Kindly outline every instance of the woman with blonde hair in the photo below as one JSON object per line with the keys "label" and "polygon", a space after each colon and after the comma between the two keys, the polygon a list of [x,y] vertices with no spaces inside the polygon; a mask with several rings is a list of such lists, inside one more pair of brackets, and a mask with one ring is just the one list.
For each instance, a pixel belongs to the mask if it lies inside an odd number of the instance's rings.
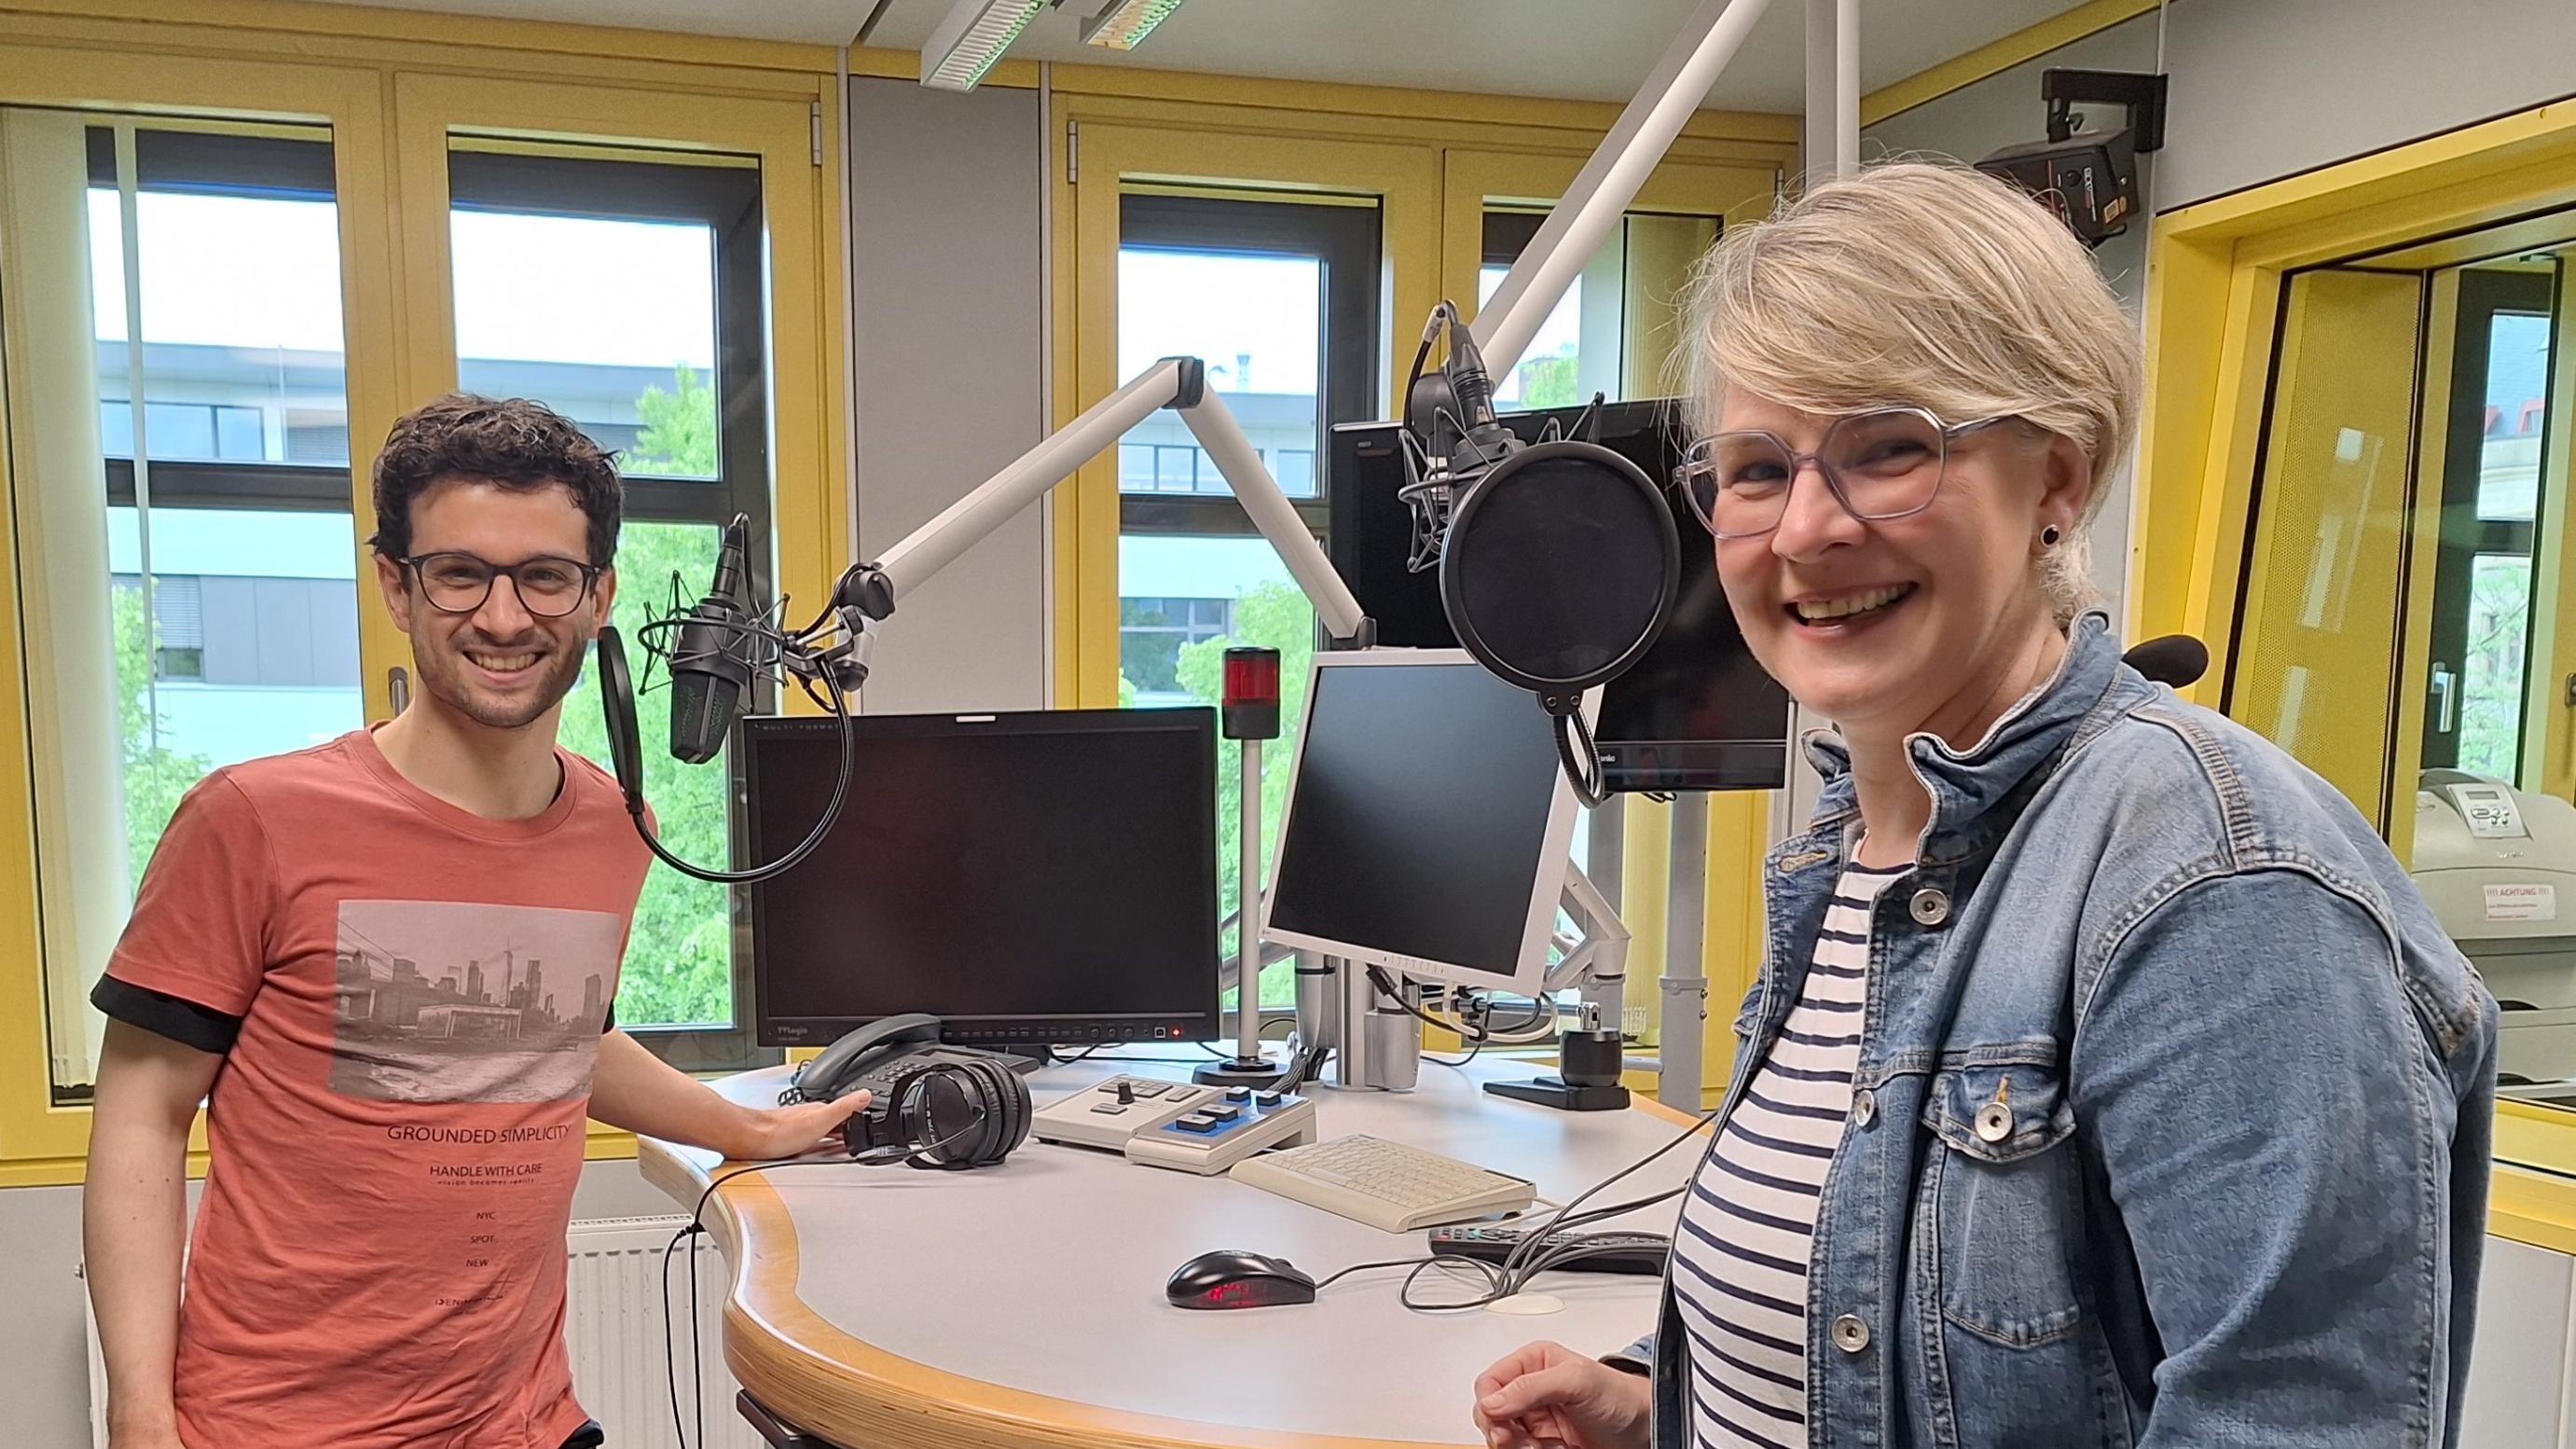
{"label": "woman with blonde hair", "polygon": [[1534,1343],[1478,1379],[1474,1417],[1492,1444],[1751,1448],[2436,1445],[2455,1443],[2484,1220],[2497,1009],[2371,827],[2334,789],[2263,739],[2128,670],[2087,583],[2084,534],[2131,442],[2141,389],[2134,332],[2081,246],[2028,198],[1966,168],[1900,162],[1816,186],[1769,222],[1725,237],[1704,262],[1691,302],[1695,397],[1706,422],[1677,479],[1713,539],[1720,578],[1750,648],[1807,710],[1836,724],[1806,744],[1825,785],[1813,822],[1766,862],[1767,957],[1739,1016],[1735,1074],[1682,1211],[1654,1334],[1606,1362]]}

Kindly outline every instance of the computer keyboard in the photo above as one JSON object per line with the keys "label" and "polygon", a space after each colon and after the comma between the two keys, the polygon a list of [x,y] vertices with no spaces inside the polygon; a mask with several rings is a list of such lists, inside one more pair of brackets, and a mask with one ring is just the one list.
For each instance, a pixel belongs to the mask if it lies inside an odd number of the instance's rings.
{"label": "computer keyboard", "polygon": [[1390,1232],[1406,1232],[1528,1207],[1535,1199],[1534,1184],[1436,1153],[1371,1136],[1355,1135],[1246,1158],[1229,1169],[1232,1178],[1267,1191]]}

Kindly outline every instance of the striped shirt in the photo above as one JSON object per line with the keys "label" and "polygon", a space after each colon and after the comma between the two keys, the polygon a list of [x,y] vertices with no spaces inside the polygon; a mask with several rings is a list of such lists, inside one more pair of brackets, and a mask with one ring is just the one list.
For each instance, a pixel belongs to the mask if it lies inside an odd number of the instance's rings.
{"label": "striped shirt", "polygon": [[1813,1230],[1828,1169],[1844,1135],[1862,1036],[1871,906],[1888,883],[1907,868],[1872,870],[1852,865],[1841,876],[1822,923],[1801,995],[1700,1167],[1680,1219],[1673,1257],[1672,1288],[1687,1341],[1684,1350],[1695,1445],[1703,1449],[1799,1449],[1808,1443],[1806,1390],[1807,1290]]}

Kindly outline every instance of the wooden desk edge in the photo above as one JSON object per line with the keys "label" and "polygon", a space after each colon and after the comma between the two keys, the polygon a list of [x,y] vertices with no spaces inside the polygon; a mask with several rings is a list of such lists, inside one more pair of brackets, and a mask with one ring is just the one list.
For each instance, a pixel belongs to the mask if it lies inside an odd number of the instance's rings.
{"label": "wooden desk edge", "polygon": [[[1193,1449],[1215,1444],[1244,1449],[1423,1449],[1423,1441],[1366,1439],[1204,1423],[1116,1410],[994,1385],[887,1353],[852,1336],[824,1319],[798,1296],[799,1246],[791,1216],[763,1173],[749,1173],[725,1183],[709,1203],[707,1224],[725,1250],[733,1274],[725,1308],[725,1360],[744,1389],[797,1427],[843,1444],[875,1449]],[[638,1167],[645,1180],[684,1204],[694,1204],[714,1176],[667,1142],[639,1140]],[[1462,1445],[1474,1443],[1468,1414],[1470,1385],[1455,1385]],[[1696,1119],[1641,1096],[1635,1104],[1678,1125]]]}

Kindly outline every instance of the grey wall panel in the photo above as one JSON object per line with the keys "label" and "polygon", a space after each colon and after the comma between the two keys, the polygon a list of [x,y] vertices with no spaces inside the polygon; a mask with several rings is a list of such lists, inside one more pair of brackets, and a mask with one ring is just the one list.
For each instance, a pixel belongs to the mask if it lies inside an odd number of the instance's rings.
{"label": "grey wall panel", "polygon": [[2168,49],[2171,115],[2159,207],[2183,205],[2576,94],[2576,5],[2566,0],[2179,0],[2170,11]]}
{"label": "grey wall panel", "polygon": [[[2044,137],[2046,108],[2040,98],[2041,72],[2052,67],[2152,72],[2156,57],[2156,17],[2150,12],[1894,116],[1863,130],[1864,159],[1925,155],[1974,161],[2007,145]],[[2127,566],[2131,470],[2126,459],[2114,477],[2092,529],[2094,582],[2119,619]],[[2146,225],[2142,219],[2095,251],[2095,260],[2133,318],[2140,318],[2144,292]],[[2150,211],[2158,204],[2160,153],[2142,161],[2141,182]]]}
{"label": "grey wall panel", "polygon": [[[1043,437],[1041,139],[1035,93],[991,87],[956,96],[899,80],[859,79],[850,84],[854,159],[853,294],[855,298],[859,557],[881,553]],[[882,634],[865,703],[870,712],[1041,707],[1048,653],[1043,531],[1034,506],[903,600]]]}
{"label": "grey wall panel", "polygon": [[90,1443],[84,1285],[79,1276],[81,1191],[79,1187],[0,1189],[0,1241],[10,1245],[0,1260],[0,1298],[10,1309],[0,1316],[0,1363],[9,1367],[0,1377],[0,1439],[44,1449],[77,1449]]}

